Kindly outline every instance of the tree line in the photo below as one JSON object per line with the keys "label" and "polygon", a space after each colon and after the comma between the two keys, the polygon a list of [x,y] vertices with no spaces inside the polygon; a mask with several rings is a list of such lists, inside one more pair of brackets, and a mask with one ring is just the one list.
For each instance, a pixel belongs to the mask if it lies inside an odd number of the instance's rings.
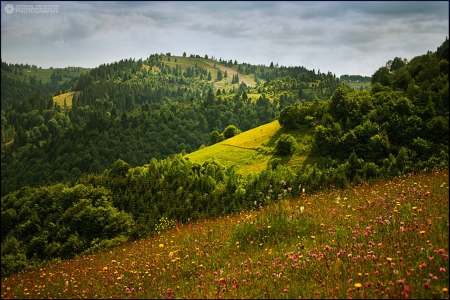
{"label": "tree line", "polygon": [[[49,117],[56,129],[48,138],[29,142],[2,157],[2,275],[19,271],[27,266],[38,265],[48,259],[73,257],[78,254],[116,245],[126,241],[157,233],[159,220],[163,217],[185,223],[202,218],[215,217],[260,207],[286,198],[327,188],[337,188],[372,180],[435,168],[448,168],[448,39],[437,50],[415,58],[384,76],[372,77],[372,89],[365,91],[354,91],[343,85],[335,89],[328,100],[319,100],[319,93],[312,102],[298,97],[298,90],[289,90],[297,82],[291,79],[280,83],[278,78],[256,88],[268,93],[277,92],[278,99],[271,101],[264,95],[252,101],[240,94],[219,96],[210,88],[202,100],[187,102],[145,103],[136,108],[111,114],[115,105],[104,107],[108,101],[93,101],[83,107],[98,107],[81,122],[73,124],[69,113],[50,105],[41,93],[35,112],[29,114],[16,105],[16,117],[31,131]],[[145,157],[146,144],[160,144],[177,151],[182,139],[179,132],[192,138],[201,137],[196,143],[211,143],[212,131],[224,137],[235,134],[259,117],[273,120],[279,110],[278,120],[284,129],[295,130],[306,127],[312,129],[314,143],[309,155],[315,162],[294,170],[277,163],[260,173],[243,176],[233,167],[226,168],[212,159],[201,164],[192,162],[180,152],[160,158],[149,154],[140,162],[137,157]],[[295,147],[292,136],[282,135],[274,151],[280,155],[291,155]],[[2,112],[2,127],[9,124],[11,116]],[[287,103],[280,109],[280,95],[285,95]],[[60,175],[53,183],[45,180],[56,173]],[[22,185],[23,180],[30,180],[34,185]],[[135,132],[142,132],[144,139],[139,140]],[[5,152],[15,147],[1,145]],[[64,172],[76,172],[78,167],[77,175],[72,177]],[[125,156],[127,149],[138,154]],[[193,116],[202,113],[203,119]],[[240,126],[229,126],[230,121]],[[175,124],[175,131],[168,131]],[[107,159],[113,160],[109,167]]]}
{"label": "tree line", "polygon": [[[14,98],[9,107],[2,108],[2,195],[27,185],[32,187],[68,179],[74,180],[83,174],[98,173],[111,166],[119,157],[134,166],[145,164],[152,158],[162,159],[182,151],[191,152],[209,144],[211,131],[221,132],[231,124],[244,131],[272,121],[283,107],[296,101],[308,101],[311,97],[326,98],[325,94],[308,90],[310,80],[317,80],[300,74],[293,85],[278,84],[296,72],[286,68],[286,74],[259,87],[255,92],[261,92],[260,96],[251,98],[246,95],[252,91],[243,83],[235,90],[214,90],[213,83],[201,78],[203,69],[198,66],[185,68],[175,67],[176,72],[163,72],[166,67],[162,55],[152,55],[145,60],[126,59],[110,64],[104,64],[79,77],[68,91],[81,91],[74,95],[71,107],[62,107],[54,103],[50,94],[41,89],[33,90],[26,96]],[[148,69],[143,65],[159,67],[159,71]],[[301,94],[296,90],[301,84],[305,87]],[[14,90],[13,86],[3,85],[5,90]],[[304,69],[298,69],[303,74]]]}

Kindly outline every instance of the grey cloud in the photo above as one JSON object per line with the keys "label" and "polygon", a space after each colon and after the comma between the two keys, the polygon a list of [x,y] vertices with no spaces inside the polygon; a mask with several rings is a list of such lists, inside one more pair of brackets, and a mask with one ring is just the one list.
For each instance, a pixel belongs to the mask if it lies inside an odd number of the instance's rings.
{"label": "grey cloud", "polygon": [[69,44],[65,43],[64,39],[62,38],[60,38],[60,39],[54,42],[53,44],[57,47],[63,50],[68,50],[69,48]]}
{"label": "grey cloud", "polygon": [[[161,1],[111,2],[57,2],[61,8],[57,15],[35,16],[13,15],[6,16],[3,10],[1,24],[2,58],[8,60],[27,61],[27,48],[43,52],[42,59],[48,56],[71,65],[93,66],[129,57],[146,57],[153,53],[169,52],[180,55],[184,52],[219,57],[257,64],[268,64],[272,61],[285,65],[302,65],[308,68],[336,72],[352,69],[367,76],[371,74],[388,59],[392,59],[392,53],[412,57],[434,49],[442,43],[448,33],[448,2],[392,2],[312,1],[306,2],[286,1],[229,1],[181,2]],[[66,53],[63,48],[73,50],[70,54]]]}
{"label": "grey cloud", "polygon": [[351,9],[358,12],[369,15],[375,15],[403,17],[404,16],[408,17],[412,15],[428,15],[442,18],[443,17],[448,16],[448,9],[449,7],[448,2],[444,1],[369,1],[365,2],[354,2]]}

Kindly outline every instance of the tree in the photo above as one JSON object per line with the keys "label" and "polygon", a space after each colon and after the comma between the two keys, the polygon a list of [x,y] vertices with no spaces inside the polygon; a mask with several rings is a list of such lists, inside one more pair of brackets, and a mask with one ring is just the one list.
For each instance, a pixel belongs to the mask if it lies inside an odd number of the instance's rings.
{"label": "tree", "polygon": [[217,80],[220,81],[222,80],[222,72],[219,70],[218,69],[217,76]]}
{"label": "tree", "polygon": [[405,61],[401,58],[399,57],[395,57],[390,66],[390,70],[391,72],[395,71],[399,69],[405,65]]}
{"label": "tree", "polygon": [[378,69],[372,76],[371,80],[371,84],[374,85],[375,83],[379,83],[382,85],[386,86],[390,86],[389,72],[389,68],[385,66]]}
{"label": "tree", "polygon": [[241,132],[235,125],[228,125],[223,132],[223,137],[226,139],[230,138],[237,135]]}
{"label": "tree", "polygon": [[292,153],[295,149],[296,142],[293,136],[289,134],[282,134],[278,140],[277,141],[275,149],[276,150],[276,154],[283,155],[288,155]]}
{"label": "tree", "polygon": [[206,106],[213,106],[215,101],[215,95],[212,89],[209,89],[207,94],[205,102]]}
{"label": "tree", "polygon": [[215,130],[211,132],[210,139],[210,144],[208,145],[213,145],[220,142],[224,140],[224,138],[223,134],[221,134],[216,130]]}
{"label": "tree", "polygon": [[278,119],[279,124],[283,127],[285,127],[288,129],[297,129],[299,125],[299,111],[298,106],[294,105],[296,106],[288,106],[283,109],[282,110]]}
{"label": "tree", "polygon": [[111,177],[115,177],[119,176],[121,177],[125,177],[128,171],[131,167],[130,165],[121,159],[118,159],[113,165],[110,171],[110,175]]}
{"label": "tree", "polygon": [[183,57],[186,57],[186,52],[183,52]]}

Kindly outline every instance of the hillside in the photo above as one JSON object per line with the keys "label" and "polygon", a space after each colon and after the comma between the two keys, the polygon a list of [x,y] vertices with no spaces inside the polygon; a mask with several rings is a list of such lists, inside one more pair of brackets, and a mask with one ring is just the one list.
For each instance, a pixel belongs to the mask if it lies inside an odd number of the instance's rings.
{"label": "hillside", "polygon": [[[12,100],[11,106],[2,108],[2,200],[1,210],[2,276],[17,273],[29,266],[37,266],[54,259],[65,259],[157,235],[167,220],[177,220],[180,224],[229,216],[298,198],[300,194],[315,194],[383,182],[394,178],[401,179],[428,171],[448,170],[449,156],[448,38],[435,52],[430,51],[409,61],[398,58],[375,71],[369,89],[358,90],[340,82],[333,74],[317,74],[302,67],[273,68],[229,61],[215,62],[254,78],[255,89],[234,81],[228,89],[215,89],[214,68],[194,60],[201,57],[179,58],[156,54],[144,60],[127,59],[95,68],[80,76],[65,93],[73,93],[72,104],[62,107],[53,101],[52,95],[41,89],[34,90],[24,98]],[[402,207],[402,196],[392,197],[386,185],[373,195],[371,202],[394,201]],[[364,198],[357,198],[345,216],[360,213]],[[413,223],[416,212],[412,205],[403,216]],[[2,62],[2,75],[15,76],[8,68],[12,66]],[[318,200],[316,215],[326,202],[326,197]],[[245,233],[236,242],[252,241]],[[428,193],[425,186],[413,201]],[[386,210],[378,206],[372,213]],[[421,290],[419,296],[429,295]],[[9,91],[14,90],[10,81]]]}
{"label": "hillside", "polygon": [[[312,130],[305,126],[302,130],[289,130],[280,126],[278,119],[272,122],[241,133],[235,136],[213,145],[201,149],[185,155],[192,161],[200,164],[209,160],[214,160],[227,167],[235,166],[240,173],[244,175],[254,173],[258,173],[268,168],[272,168],[275,160],[279,159],[282,164],[293,169],[301,169],[306,167],[306,162],[311,164],[310,150],[312,146]],[[278,155],[276,152],[276,142],[282,134],[292,134],[299,143],[291,156]]]}
{"label": "hillside", "polygon": [[310,195],[304,193],[291,199],[285,199],[264,208],[256,208],[229,216],[195,222],[175,223],[172,219],[161,218],[155,228],[160,232],[155,236],[131,242],[126,242],[107,250],[83,253],[73,259],[53,262],[9,277],[2,277],[2,298],[34,299],[39,298],[185,298],[191,299],[204,298],[272,298],[343,299],[347,298],[370,299],[388,298],[419,299],[448,299],[448,269],[449,246],[448,215],[449,180],[447,170],[413,174],[348,189],[335,189]]}
{"label": "hillside", "polygon": [[73,97],[80,94],[80,92],[70,92],[61,94],[58,95],[53,97],[53,103],[57,104],[62,107],[70,107],[72,104]]}
{"label": "hillside", "polygon": [[[237,71],[229,67],[224,66],[220,64],[216,64],[216,68],[217,68],[223,72],[223,73],[227,72],[228,76],[239,76],[241,82],[243,82],[249,87],[255,87],[255,83],[254,80],[253,80],[248,77],[243,76],[243,74],[241,74]],[[202,61],[210,66],[214,66],[215,63],[209,60],[200,60]],[[215,84],[215,88],[222,88],[224,84],[216,83]]]}
{"label": "hillside", "polygon": [[91,71],[87,68],[74,67],[43,69],[34,65],[24,64],[8,64],[2,61],[1,66],[2,66],[1,73],[2,81],[1,100],[3,109],[10,107],[15,100],[21,100],[39,89],[43,92],[47,94],[57,95],[63,90],[67,89],[77,80],[80,75]]}
{"label": "hillside", "polygon": [[268,154],[261,153],[258,149],[263,143],[269,141],[271,137],[275,135],[281,128],[277,120],[272,122],[247,131],[243,132],[238,135],[213,145],[201,149],[186,155],[186,157],[193,161],[201,164],[206,161],[211,160],[215,160],[225,166],[230,167],[234,165],[244,174],[251,172],[256,172],[256,173],[269,167],[269,162],[272,156]]}
{"label": "hillside", "polygon": [[[30,87],[24,83],[24,94],[12,96],[10,105],[3,105],[2,142],[2,195],[28,185],[32,187],[69,180],[74,180],[91,173],[100,173],[110,168],[119,157],[134,167],[148,163],[152,158],[161,159],[184,151],[190,153],[209,143],[210,133],[215,130],[222,131],[229,125],[236,125],[242,132],[273,121],[282,108],[297,101],[306,102],[314,98],[325,100],[338,86],[339,81],[328,74],[317,74],[302,67],[288,68],[274,68],[214,60],[198,57],[177,57],[155,54],[144,60],[127,59],[109,64],[105,64],[81,74],[65,89],[58,85],[62,93],[54,94],[54,88],[49,90]],[[15,76],[15,65],[3,63],[2,76]],[[57,82],[59,78],[74,73],[71,68],[55,71],[53,82]],[[5,81],[1,92],[18,91],[16,82]],[[239,80],[252,77],[259,82],[255,88],[251,88]],[[225,78],[225,70],[221,80],[217,79],[219,66],[230,69],[230,75]],[[2,104],[8,98],[2,94]],[[64,98],[68,108],[64,109]],[[223,88],[216,90],[217,84]]]}

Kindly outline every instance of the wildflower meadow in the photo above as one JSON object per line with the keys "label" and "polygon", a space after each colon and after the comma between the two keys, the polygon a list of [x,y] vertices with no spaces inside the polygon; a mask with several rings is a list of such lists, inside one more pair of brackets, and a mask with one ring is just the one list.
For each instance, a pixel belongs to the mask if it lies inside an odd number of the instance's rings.
{"label": "wildflower meadow", "polygon": [[402,298],[425,298],[448,299],[449,277],[449,192],[448,170],[434,170],[362,184],[344,189],[335,189],[309,194],[307,186],[299,197],[288,199],[283,197],[267,206],[220,218],[181,223],[174,220],[161,219],[156,235],[90,254],[79,255],[76,259],[51,262],[39,269],[31,269],[1,279],[1,297],[5,299],[28,298],[262,298]]}

